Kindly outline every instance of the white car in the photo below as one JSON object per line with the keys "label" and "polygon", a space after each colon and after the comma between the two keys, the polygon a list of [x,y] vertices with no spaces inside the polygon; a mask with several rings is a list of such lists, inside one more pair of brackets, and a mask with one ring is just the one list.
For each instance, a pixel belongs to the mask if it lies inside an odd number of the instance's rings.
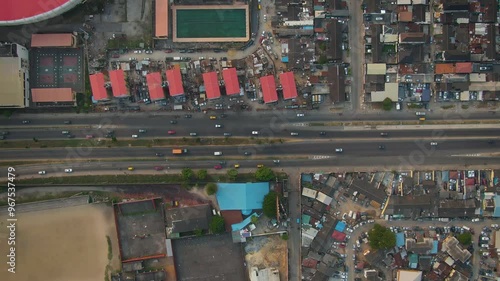
{"label": "white car", "polygon": [[39,171],[38,174],[41,175],[45,175],[46,173],[46,171]]}
{"label": "white car", "polygon": [[138,135],[132,135],[132,138],[138,138]]}
{"label": "white car", "polygon": [[436,142],[431,142],[430,145],[432,146],[436,146],[439,144]]}
{"label": "white car", "polygon": [[481,220],[479,218],[476,218],[472,219],[472,222],[478,222]]}
{"label": "white car", "polygon": [[296,132],[291,132],[291,136],[297,136],[300,134]]}
{"label": "white car", "polygon": [[351,233],[353,232],[353,229],[349,228],[347,228],[347,231]]}
{"label": "white car", "polygon": [[497,228],[500,226],[497,224],[491,224],[491,227],[493,228]]}
{"label": "white car", "polygon": [[220,124],[215,124],[215,128],[222,128],[222,125]]}
{"label": "white car", "polygon": [[298,112],[297,117],[304,117],[304,113],[299,113]]}
{"label": "white car", "polygon": [[252,135],[257,135],[260,133],[257,131],[252,131]]}
{"label": "white car", "polygon": [[337,153],[342,153],[343,151],[343,149],[341,148],[336,148],[335,151]]}
{"label": "white car", "polygon": [[215,152],[214,151],[214,156],[221,156],[223,153],[219,151]]}
{"label": "white car", "polygon": [[197,133],[193,132],[189,134],[191,135],[189,136],[197,136]]}
{"label": "white car", "polygon": [[74,171],[70,168],[66,169],[63,171],[66,173],[71,173]]}

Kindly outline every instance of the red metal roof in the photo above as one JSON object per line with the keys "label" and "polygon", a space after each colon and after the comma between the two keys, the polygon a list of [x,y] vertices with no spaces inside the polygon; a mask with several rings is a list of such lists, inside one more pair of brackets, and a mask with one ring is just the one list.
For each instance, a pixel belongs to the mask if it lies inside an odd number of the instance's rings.
{"label": "red metal roof", "polygon": [[109,76],[112,88],[113,96],[115,97],[119,97],[128,96],[129,94],[127,90],[125,79],[124,71],[121,69],[117,70],[113,70],[109,72]]}
{"label": "red metal roof", "polygon": [[277,102],[278,101],[278,97],[277,95],[275,79],[273,75],[269,75],[260,78],[260,82],[263,95],[264,102],[267,103]]}
{"label": "red metal roof", "polygon": [[472,73],[473,65],[472,67],[472,62],[466,62],[458,63],[458,61],[455,65],[455,72],[458,73]]}
{"label": "red metal roof", "polygon": [[31,47],[71,47],[75,45],[75,40],[73,34],[69,33],[56,33],[54,34],[32,34],[31,41]]}
{"label": "red metal roof", "polygon": [[336,229],[331,236],[334,240],[339,241],[345,241],[346,235],[345,233],[337,231]]}
{"label": "red metal roof", "polygon": [[229,68],[223,70],[223,77],[225,84],[226,91],[226,95],[230,95],[239,94],[240,90],[239,84],[236,71],[236,68]]}
{"label": "red metal roof", "polygon": [[162,85],[162,78],[160,73],[158,72],[153,72],[155,73],[150,73],[146,75],[146,79],[150,96],[151,100],[158,100],[165,99],[166,97],[163,90]]}
{"label": "red metal roof", "polygon": [[169,87],[170,96],[176,96],[183,95],[184,91],[182,83],[181,73],[179,68],[175,68],[166,71],[166,74]]}
{"label": "red metal roof", "polygon": [[75,94],[71,88],[31,88],[32,98],[33,102],[41,103],[68,102],[73,102],[75,99]]}
{"label": "red metal roof", "polygon": [[206,92],[208,100],[209,99],[215,99],[220,98],[221,95],[219,85],[218,77],[216,72],[210,72],[206,73],[203,73],[203,78]]}
{"label": "red metal roof", "polygon": [[100,101],[101,100],[105,100],[109,99],[107,93],[107,91],[105,87],[105,82],[104,75],[101,73],[97,73],[95,74],[89,75],[92,92],[94,100]]}
{"label": "red metal roof", "polygon": [[283,95],[285,100],[290,99],[296,98],[297,96],[297,89],[293,72],[288,72],[280,74],[280,78],[281,84],[283,88]]}
{"label": "red metal roof", "polygon": [[168,23],[169,23],[168,17],[169,13],[168,0],[156,0],[155,3],[155,36],[158,37],[168,37],[169,33]]}
{"label": "red metal roof", "polygon": [[0,10],[0,21],[11,21],[23,19],[28,18],[47,13],[58,8],[67,3],[71,0],[35,0],[37,1],[29,0],[1,0],[2,6]]}

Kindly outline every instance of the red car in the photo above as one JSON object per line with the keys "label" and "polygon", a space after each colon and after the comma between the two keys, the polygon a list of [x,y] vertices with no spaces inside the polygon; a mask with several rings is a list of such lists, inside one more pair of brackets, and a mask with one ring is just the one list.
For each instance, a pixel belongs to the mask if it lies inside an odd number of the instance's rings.
{"label": "red car", "polygon": [[168,133],[170,135],[175,135],[176,133],[176,131],[174,130],[169,130]]}
{"label": "red car", "polygon": [[160,166],[156,166],[153,168],[157,171],[160,171],[164,169],[164,167]]}
{"label": "red car", "polygon": [[174,51],[172,49],[169,49],[165,50],[165,53],[171,53]]}
{"label": "red car", "polygon": [[215,165],[214,168],[215,169],[217,170],[222,169],[222,166],[220,165]]}

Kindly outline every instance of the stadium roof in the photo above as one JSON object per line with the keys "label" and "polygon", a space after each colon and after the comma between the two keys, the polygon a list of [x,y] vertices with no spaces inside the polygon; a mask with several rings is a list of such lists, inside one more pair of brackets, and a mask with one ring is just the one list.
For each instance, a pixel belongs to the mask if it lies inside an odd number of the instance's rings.
{"label": "stadium roof", "polygon": [[166,74],[169,87],[170,96],[176,96],[183,95],[184,91],[182,83],[181,73],[179,68],[175,68],[166,71]]}
{"label": "stadium roof", "polygon": [[0,25],[19,25],[37,22],[51,18],[70,10],[82,2],[84,0],[39,0],[35,1],[31,0],[2,0],[2,7],[0,10]]}
{"label": "stadium roof", "polygon": [[297,89],[293,72],[288,72],[280,74],[280,79],[283,89],[283,95],[285,100],[290,99],[296,98],[297,96]]}
{"label": "stadium roof", "polygon": [[71,88],[31,88],[32,97],[32,101],[38,103],[45,103],[66,102],[74,102],[75,98],[75,94]]}
{"label": "stadium roof", "polygon": [[94,100],[98,101],[103,100],[107,100],[108,98],[107,91],[105,87],[105,83],[104,76],[102,73],[98,73],[90,75],[89,76],[90,82],[93,96]]}
{"label": "stadium roof", "polygon": [[58,34],[32,34],[31,41],[31,47],[70,47],[74,46],[75,40],[73,34],[69,33],[60,33]]}
{"label": "stadium roof", "polygon": [[129,94],[126,87],[124,71],[121,69],[117,70],[113,70],[109,72],[109,76],[112,88],[113,96],[115,97],[119,97],[128,96]]}
{"label": "stadium roof", "polygon": [[169,33],[168,22],[169,24],[168,16],[169,12],[168,7],[168,0],[156,0],[155,3],[155,36],[158,37],[168,37]]}
{"label": "stadium roof", "polygon": [[269,75],[260,78],[260,82],[263,95],[264,102],[266,103],[270,103],[277,102],[278,98],[276,88],[275,80],[273,75]]}
{"label": "stadium roof", "polygon": [[25,99],[24,82],[20,69],[20,58],[16,57],[0,57],[0,83],[1,87],[0,92],[0,105],[3,107],[25,107]]}
{"label": "stadium roof", "polygon": [[160,73],[158,72],[153,72],[155,73],[150,73],[146,75],[146,78],[149,92],[151,100],[158,100],[165,99],[166,97],[163,90],[162,85],[162,78]]}
{"label": "stadium roof", "polygon": [[240,90],[239,84],[237,76],[236,68],[229,68],[223,70],[223,77],[225,84],[226,91],[226,95],[230,95],[239,94]]}
{"label": "stadium roof", "polygon": [[218,77],[216,72],[210,72],[206,73],[203,73],[203,78],[206,91],[206,92],[208,99],[215,99],[220,98],[221,95],[219,85]]}
{"label": "stadium roof", "polygon": [[219,183],[216,195],[217,200],[221,211],[228,210],[240,210],[245,211],[257,209],[262,209],[263,197],[269,193],[269,183],[265,182],[263,183]]}

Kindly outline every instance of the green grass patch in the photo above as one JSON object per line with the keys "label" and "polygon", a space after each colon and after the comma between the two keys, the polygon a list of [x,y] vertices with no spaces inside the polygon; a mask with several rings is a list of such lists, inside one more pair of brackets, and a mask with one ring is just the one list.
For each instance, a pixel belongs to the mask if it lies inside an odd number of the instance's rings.
{"label": "green grass patch", "polygon": [[455,108],[455,105],[451,104],[450,105],[446,105],[440,107],[443,109],[451,109]]}

